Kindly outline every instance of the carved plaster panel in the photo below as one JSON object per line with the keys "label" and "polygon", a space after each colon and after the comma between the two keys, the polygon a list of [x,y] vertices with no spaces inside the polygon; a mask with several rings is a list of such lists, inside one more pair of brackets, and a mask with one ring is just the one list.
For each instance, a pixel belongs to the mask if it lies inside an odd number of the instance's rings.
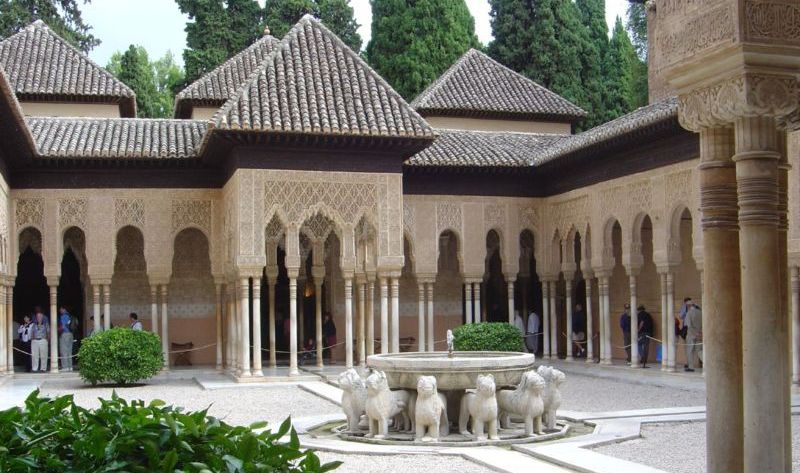
{"label": "carved plaster panel", "polygon": [[204,230],[210,233],[211,221],[211,200],[172,200],[172,229],[173,233],[190,226],[194,226]]}
{"label": "carved plaster panel", "polygon": [[528,229],[532,231],[539,229],[539,217],[535,208],[528,206],[520,206],[519,209],[519,221],[520,229]]}
{"label": "carved plaster panel", "polygon": [[499,204],[487,204],[484,208],[484,222],[487,229],[499,229],[503,230],[506,226],[505,205]]}
{"label": "carved plaster panel", "polygon": [[692,178],[692,170],[684,170],[676,173],[668,174],[665,179],[666,193],[666,200],[668,207],[672,208],[678,203],[682,203],[688,206],[692,198],[692,190],[691,186]]}
{"label": "carved plaster panel", "polygon": [[415,211],[414,206],[407,202],[404,202],[403,211],[403,220],[404,230],[410,235],[414,235],[414,229],[416,224],[415,215]]}
{"label": "carved plaster panel", "polygon": [[41,229],[43,224],[44,207],[44,203],[43,199],[37,198],[32,198],[28,199],[20,199],[16,200],[15,222],[18,229],[20,229],[28,225],[34,225]]}
{"label": "carved plaster panel", "polygon": [[582,229],[584,225],[588,220],[588,196],[581,196],[575,198],[555,203],[552,208],[551,215],[555,228],[559,229],[565,236],[570,227],[574,225],[579,229]]}
{"label": "carved plaster panel", "polygon": [[337,182],[309,181],[286,179],[288,180],[265,180],[265,219],[270,218],[276,210],[280,210],[289,223],[300,225],[311,211],[318,209],[321,203],[325,210],[333,212],[329,217],[341,225],[345,223],[355,225],[362,213],[367,213],[373,216],[377,213],[377,204],[378,198],[376,184],[364,182]]}
{"label": "carved plaster panel", "polygon": [[800,44],[800,5],[793,1],[776,1],[748,0],[745,4],[745,24],[744,33],[747,39],[755,41],[771,41],[778,40],[782,43],[790,42],[791,43]]}
{"label": "carved plaster panel", "polygon": [[145,224],[145,207],[143,199],[114,199],[115,211],[115,227],[118,229],[124,226],[131,225],[140,228],[144,228]]}
{"label": "carved plaster panel", "polygon": [[86,199],[59,199],[58,205],[59,219],[59,227],[62,229],[72,226],[76,226],[82,228],[86,228],[86,213],[87,203]]}
{"label": "carved plaster panel", "polygon": [[460,235],[463,235],[462,226],[462,215],[461,206],[459,203],[447,202],[441,202],[436,204],[437,222],[437,235],[446,230],[451,229],[455,231]]}
{"label": "carved plaster panel", "polygon": [[656,41],[658,47],[653,49],[657,57],[657,62],[663,66],[676,63],[691,57],[700,52],[709,49],[726,42],[733,42],[735,38],[735,26],[734,22],[735,14],[730,4],[718,0],[686,1],[677,0],[658,3],[658,15],[671,16],[661,26],[658,31]]}
{"label": "carved plaster panel", "polygon": [[627,196],[628,208],[632,214],[638,211],[645,211],[649,212],[653,205],[652,192],[652,182],[648,179],[629,184],[627,188]]}

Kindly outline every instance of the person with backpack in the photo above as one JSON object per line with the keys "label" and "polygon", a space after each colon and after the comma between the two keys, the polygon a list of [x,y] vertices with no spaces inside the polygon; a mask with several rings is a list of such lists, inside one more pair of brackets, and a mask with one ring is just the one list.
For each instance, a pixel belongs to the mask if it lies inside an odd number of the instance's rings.
{"label": "person with backpack", "polygon": [[641,368],[648,368],[647,364],[649,352],[649,346],[650,338],[654,332],[654,324],[652,316],[646,311],[644,305],[640,305],[637,309],[638,331],[638,347],[640,359],[642,364]]}
{"label": "person with backpack", "polygon": [[72,356],[73,350],[74,334],[77,330],[77,320],[69,314],[64,306],[61,306],[59,310],[59,320],[58,324],[59,338],[59,353],[61,360],[61,369],[68,372],[73,370]]}

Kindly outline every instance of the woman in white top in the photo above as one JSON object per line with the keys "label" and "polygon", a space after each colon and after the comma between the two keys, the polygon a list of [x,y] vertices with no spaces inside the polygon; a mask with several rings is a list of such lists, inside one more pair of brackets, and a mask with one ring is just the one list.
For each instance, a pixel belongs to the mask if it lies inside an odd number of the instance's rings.
{"label": "woman in white top", "polygon": [[31,328],[32,330],[31,317],[26,315],[21,325],[19,325],[18,331],[22,352],[23,350],[22,357],[27,371],[31,371],[31,337],[32,335]]}

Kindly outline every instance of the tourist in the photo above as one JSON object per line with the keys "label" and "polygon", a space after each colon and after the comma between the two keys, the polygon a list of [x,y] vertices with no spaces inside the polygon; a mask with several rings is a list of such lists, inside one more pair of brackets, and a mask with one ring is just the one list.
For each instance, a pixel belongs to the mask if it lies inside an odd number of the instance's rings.
{"label": "tourist", "polygon": [[514,325],[520,332],[524,337],[525,334],[525,324],[523,319],[519,312],[520,311],[514,311]]}
{"label": "tourist", "polygon": [[630,365],[631,359],[631,318],[629,313],[630,309],[630,305],[627,302],[624,306],[624,310],[620,317],[620,325],[623,335],[623,342],[624,346],[627,356],[626,360]]}
{"label": "tourist", "polygon": [[131,322],[130,324],[130,328],[135,331],[142,331],[143,327],[142,322],[138,320],[138,316],[135,312],[131,312],[129,316]]}
{"label": "tourist", "polygon": [[526,340],[526,344],[530,353],[537,353],[539,344],[540,319],[538,314],[534,311],[531,311],[528,317]]}
{"label": "tourist", "polygon": [[637,309],[638,327],[638,349],[642,368],[648,368],[647,364],[649,352],[649,347],[650,337],[653,335],[654,325],[652,317],[645,309],[644,305],[640,305]]}
{"label": "tourist", "polygon": [[32,365],[31,372],[46,371],[49,351],[48,341],[50,334],[50,326],[48,321],[42,312],[41,308],[37,306],[35,309],[34,321],[32,330],[31,347]]}
{"label": "tourist", "polygon": [[[687,328],[685,323],[685,319],[689,308],[693,306],[693,302],[691,297],[685,297],[679,313],[679,321],[677,322],[679,325],[676,334],[682,338],[685,344],[687,334]],[[685,364],[684,369],[690,368],[688,364]]]}
{"label": "tourist", "polygon": [[74,341],[73,332],[77,327],[77,322],[67,311],[63,305],[59,310],[59,320],[58,324],[59,340],[59,353],[61,360],[61,369],[68,372],[72,370],[72,363],[73,341]]}
{"label": "tourist", "polygon": [[325,314],[323,326],[324,350],[323,354],[330,362],[332,358],[331,348],[336,345],[336,327],[332,319],[330,314]]}
{"label": "tourist", "polygon": [[685,346],[685,350],[687,361],[685,368],[685,372],[694,372],[694,360],[696,355],[701,362],[702,360],[702,313],[698,305],[692,304],[686,314],[684,326],[686,329]]}
{"label": "tourist", "polygon": [[299,363],[301,366],[305,364],[306,361],[314,359],[315,355],[314,353],[316,348],[316,345],[313,337],[309,337],[304,344],[302,354]]}
{"label": "tourist", "polygon": [[572,333],[575,357],[582,357],[587,356],[584,346],[586,342],[586,323],[587,325],[586,315],[581,304],[576,304],[572,319]]}
{"label": "tourist", "polygon": [[17,331],[19,335],[20,344],[20,348],[22,352],[22,358],[27,371],[31,371],[31,343],[32,327],[31,318],[29,315],[25,315],[22,323],[19,327]]}

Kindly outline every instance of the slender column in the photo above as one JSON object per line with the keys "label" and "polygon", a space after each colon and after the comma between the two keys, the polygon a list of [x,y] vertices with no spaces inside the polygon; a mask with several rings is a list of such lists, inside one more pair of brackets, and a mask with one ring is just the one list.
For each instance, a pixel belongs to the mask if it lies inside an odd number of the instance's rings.
{"label": "slender column", "polygon": [[674,276],[672,272],[667,272],[665,276],[666,288],[666,300],[667,322],[666,333],[664,336],[667,349],[667,371],[675,372],[676,366],[676,338],[674,326],[674,316],[675,312],[674,307]]}
{"label": "slender column", "polygon": [[109,330],[111,327],[111,285],[107,283],[104,287],[104,326],[104,330]]}
{"label": "slender column", "polygon": [[367,333],[366,337],[367,351],[368,356],[374,354],[374,300],[375,288],[374,275],[369,275],[367,283]]}
{"label": "slender column", "polygon": [[[785,129],[777,132],[781,159],[778,169],[778,246],[779,276],[781,284],[780,308],[779,315],[781,322],[778,331],[782,344],[781,350],[784,354],[783,359],[783,373],[790,377],[792,368],[791,349],[791,322],[789,318],[789,306],[788,302],[789,292],[788,251],[788,172],[790,168],[788,161],[787,137]],[[784,438],[784,461],[786,473],[792,473],[792,428],[791,409],[787,408],[783,410]],[[783,406],[791,406],[791,382],[783,382]]]}
{"label": "slender column", "polygon": [[399,278],[393,277],[391,280],[391,288],[392,330],[392,353],[400,353],[399,342],[400,337],[399,324]]}
{"label": "slender column", "polygon": [[298,308],[297,310],[298,314],[298,339],[301,346],[305,343],[305,308],[304,310],[305,295],[306,279],[298,279],[298,296],[297,300]]}
{"label": "slender column", "polygon": [[362,366],[366,366],[366,352],[365,337],[366,325],[365,321],[366,311],[366,284],[364,280],[358,280],[358,310],[359,314],[358,321],[358,335],[357,339],[358,343],[359,363]]}
{"label": "slender column", "polygon": [[50,367],[51,373],[59,373],[58,364],[58,334],[57,327],[58,329],[57,299],[57,285],[49,285],[50,297],[50,356]]}
{"label": "slender column", "polygon": [[[92,285],[93,303],[93,328],[95,333],[100,331],[102,327],[101,326],[100,316],[101,314],[101,286],[97,284]],[[154,333],[158,332],[156,325],[154,323],[153,328]],[[151,296],[152,294],[152,285],[151,287]]]}
{"label": "slender column", "polygon": [[316,365],[319,367],[323,367],[324,363],[324,356],[323,358],[324,350],[323,336],[322,303],[322,296],[323,298],[322,289],[323,281],[322,277],[315,277],[315,315],[316,337]]}
{"label": "slender column", "polygon": [[9,335],[9,320],[12,317],[6,311],[6,306],[4,302],[5,294],[5,286],[0,285],[0,301],[4,301],[0,306],[0,373],[4,373],[8,370],[9,374],[13,371],[8,369],[9,365],[8,355],[9,351],[8,346],[10,342],[13,346],[13,341]]}
{"label": "slender column", "polygon": [[509,277],[507,280],[507,287],[508,309],[508,316],[509,324],[514,324],[515,320],[515,316],[514,311],[515,311],[514,290],[514,285],[515,281]]}
{"label": "slender column", "polygon": [[474,322],[479,324],[482,320],[481,313],[481,284],[480,280],[474,283]]}
{"label": "slender column", "polygon": [[473,318],[472,313],[473,309],[472,292],[472,283],[467,281],[464,285],[465,295],[465,324],[473,324]]}
{"label": "slender column", "polygon": [[426,341],[425,334],[425,311],[426,307],[425,300],[425,282],[418,282],[418,351],[423,352],[425,351],[425,345]]}
{"label": "slender column", "polygon": [[[167,303],[168,288],[167,284],[160,285],[161,293],[161,305],[162,303],[161,318],[162,325],[161,329],[162,343],[162,348],[164,355],[164,369],[168,370],[170,366],[170,361],[169,348],[170,350],[168,327],[168,301]],[[110,312],[107,312],[106,317],[106,322],[108,322],[110,318]]]}
{"label": "slender column", "polygon": [[252,327],[253,333],[253,374],[256,376],[263,376],[262,365],[262,349],[261,326],[261,279],[259,275],[253,278],[252,294],[253,306],[252,320],[253,319]]}
{"label": "slender column", "polygon": [[239,281],[239,289],[241,330],[240,343],[242,366],[241,377],[251,377],[250,339],[250,320],[249,299],[250,291],[248,278],[241,278]]}
{"label": "slender column", "polygon": [[527,277],[520,276],[518,285],[519,291],[521,295],[521,314],[523,318],[525,325],[526,329],[527,329],[530,310],[528,308],[528,292],[529,282]]}
{"label": "slender column", "polygon": [[353,317],[352,296],[353,292],[352,281],[352,276],[346,275],[344,280],[345,284],[345,310],[346,324],[345,337],[346,359],[346,368],[353,368]]}
{"label": "slender column", "polygon": [[236,371],[236,356],[235,343],[236,339],[235,318],[235,306],[233,290],[233,283],[229,282],[226,285],[226,299],[227,329],[226,355],[227,363],[227,368],[232,371]]}
{"label": "slender column", "polygon": [[549,294],[550,298],[549,302],[550,306],[550,342],[551,358],[556,359],[558,358],[558,346],[557,325],[556,303],[557,291],[557,281],[550,281],[550,287]]}
{"label": "slender column", "polygon": [[573,275],[565,273],[566,309],[566,360],[573,360],[573,347],[572,324],[573,313],[572,300],[572,279]]}
{"label": "slender column", "polygon": [[585,314],[586,312],[586,349],[587,353],[586,360],[587,363],[594,363],[593,323],[592,300],[592,278],[587,276],[585,279],[586,295]]}
{"label": "slender column", "polygon": [[289,372],[290,376],[299,375],[298,363],[297,354],[298,356],[297,335],[297,312],[298,308],[297,295],[297,278],[296,274],[297,270],[293,270],[294,274],[289,275],[290,330],[290,338],[289,342],[290,352],[290,368]]}
{"label": "slender column", "polygon": [[604,279],[604,285],[605,291],[603,304],[604,314],[604,322],[605,332],[604,336],[605,356],[605,364],[612,365],[613,351],[611,340],[612,338],[611,326],[610,295],[610,279],[607,275]]}
{"label": "slender column", "polygon": [[[277,270],[275,273],[268,276],[269,319],[269,341],[270,345],[269,360],[269,366],[274,369],[277,366],[276,355],[277,352],[276,347],[276,330],[275,295],[275,287],[277,275]],[[321,329],[320,331],[319,330],[321,336]]]}
{"label": "slender column", "polygon": [[[216,370],[222,370],[223,366],[223,336],[222,313],[222,284],[216,282],[215,287],[215,306],[216,328]],[[154,331],[157,324],[157,305],[154,297],[152,299],[152,314]],[[155,295],[155,291],[151,286],[151,296]]]}
{"label": "slender column", "polygon": [[549,281],[543,280],[542,283],[542,295],[543,305],[542,322],[540,330],[542,332],[543,348],[543,358],[549,358],[551,353],[551,348],[549,328],[550,324],[549,295]]}
{"label": "slender column", "polygon": [[784,344],[780,330],[783,323],[780,303],[782,285],[780,268],[778,192],[778,165],[780,159],[774,117],[742,117],[735,122],[736,153],[734,157],[738,188],[742,302],[744,433],[744,471],[780,472],[785,470],[785,430],[776,425],[775,419],[783,421],[784,413],[789,406],[784,406],[783,384],[786,383]]}
{"label": "slender column", "polygon": [[637,368],[639,363],[638,342],[638,327],[637,282],[636,275],[629,275],[630,295],[631,339],[631,368]]}
{"label": "slender column", "polygon": [[[13,297],[14,285],[7,285],[5,288],[5,305],[7,317],[7,339],[8,343],[7,362],[8,371],[13,372],[14,367],[13,358],[13,319],[14,321],[13,312]],[[2,302],[1,298],[0,302]]]}
{"label": "slender column", "polygon": [[793,362],[792,367],[792,379],[795,384],[800,383],[800,268],[793,266],[790,268],[791,280],[791,305],[792,327],[792,358]]}
{"label": "slender column", "polygon": [[435,338],[434,321],[434,284],[432,281],[427,283],[427,304],[428,308],[427,312],[428,326],[427,332],[428,342],[427,341],[428,351],[435,351],[435,343],[434,336]]}
{"label": "slender column", "polygon": [[668,321],[669,313],[667,309],[666,272],[660,272],[659,275],[660,288],[661,304],[661,337],[662,341],[661,345],[662,349],[661,357],[661,370],[665,372],[668,368],[668,353],[669,349],[668,340]]}
{"label": "slender column", "polygon": [[605,364],[607,359],[606,354],[606,349],[607,349],[605,337],[606,327],[605,321],[606,317],[605,299],[607,292],[607,288],[605,282],[606,276],[598,276],[598,285],[599,327],[598,350],[600,363]]}
{"label": "slender column", "polygon": [[381,354],[389,353],[389,336],[388,313],[388,292],[387,277],[381,276],[379,280],[380,284],[381,306],[381,311],[380,315],[381,323]]}

